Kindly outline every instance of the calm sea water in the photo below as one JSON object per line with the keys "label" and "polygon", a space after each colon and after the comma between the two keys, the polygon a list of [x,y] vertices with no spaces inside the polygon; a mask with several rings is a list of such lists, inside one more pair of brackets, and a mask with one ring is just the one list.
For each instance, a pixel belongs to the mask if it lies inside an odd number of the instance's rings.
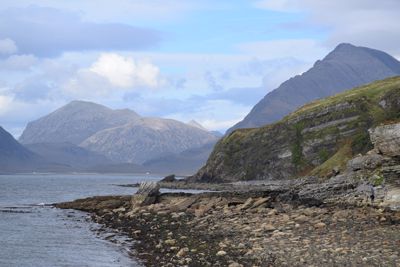
{"label": "calm sea water", "polygon": [[100,227],[88,220],[88,215],[82,212],[56,209],[45,205],[53,203],[73,200],[79,198],[98,195],[131,194],[135,192],[134,188],[116,186],[116,184],[126,184],[139,182],[145,180],[159,180],[161,177],[146,175],[139,176],[129,175],[0,175],[0,266],[86,266],[140,266],[129,255],[124,243],[130,241],[121,239],[120,242],[111,242],[104,236],[98,236],[94,230]]}

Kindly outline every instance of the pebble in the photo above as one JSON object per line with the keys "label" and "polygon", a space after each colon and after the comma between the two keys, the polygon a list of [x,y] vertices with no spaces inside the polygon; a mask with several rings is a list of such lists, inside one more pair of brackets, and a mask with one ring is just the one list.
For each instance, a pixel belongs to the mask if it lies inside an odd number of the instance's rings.
{"label": "pebble", "polygon": [[227,253],[225,251],[221,250],[217,252],[216,255],[216,256],[220,256],[221,257],[227,255]]}

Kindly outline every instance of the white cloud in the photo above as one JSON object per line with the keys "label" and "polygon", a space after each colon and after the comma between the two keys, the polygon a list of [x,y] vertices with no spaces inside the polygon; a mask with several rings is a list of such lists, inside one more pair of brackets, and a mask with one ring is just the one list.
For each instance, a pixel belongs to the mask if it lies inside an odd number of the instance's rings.
{"label": "white cloud", "polygon": [[7,55],[16,53],[18,50],[18,49],[14,41],[8,38],[0,40],[0,54]]}
{"label": "white cloud", "polygon": [[294,11],[294,6],[290,4],[293,1],[289,0],[262,0],[260,1],[256,1],[254,4],[254,6],[259,7],[257,8],[267,9],[269,10],[285,12]]}
{"label": "white cloud", "polygon": [[[177,0],[120,0],[115,4],[110,4],[110,1],[106,0],[95,0],[65,1],[41,0],[39,5],[47,7],[57,8],[74,12],[78,12],[82,14],[86,20],[92,21],[115,22],[116,20],[120,22],[131,22],[133,17],[136,20],[156,20],[169,21],[178,19],[192,10],[196,10],[200,8],[205,8],[206,1],[186,0],[185,1]],[[20,8],[38,4],[38,1],[34,0],[2,0],[0,9],[15,7]],[[217,3],[213,3],[215,6]]]}
{"label": "white cloud", "polygon": [[165,116],[182,121],[188,121],[193,119],[197,121],[206,128],[210,130],[214,130],[224,132],[242,119],[251,110],[252,106],[246,106],[231,102],[231,101],[223,99],[219,99],[215,100],[208,100],[203,103],[194,103],[199,105],[195,109],[190,112],[182,112],[171,114]]}
{"label": "white cloud", "polygon": [[327,53],[327,49],[321,46],[321,45],[318,41],[311,39],[282,39],[280,40],[276,40],[253,42],[243,43],[236,45],[237,49],[243,53],[251,55],[257,55],[257,57],[264,59],[295,58],[298,60],[313,61],[321,57]]}
{"label": "white cloud", "polygon": [[303,12],[306,16],[303,26],[309,28],[314,25],[319,28],[324,27],[327,33],[326,45],[331,48],[341,42],[349,42],[355,44],[384,50],[393,54],[400,54],[400,48],[398,45],[400,42],[400,18],[399,14],[400,6],[400,1],[396,0],[384,0],[380,1],[372,0],[340,0],[332,1],[310,0],[265,0],[254,2],[257,7],[276,11]]}
{"label": "white cloud", "polygon": [[4,60],[0,61],[0,69],[6,70],[10,70],[27,71],[31,69],[38,61],[38,60],[35,56],[31,55],[11,55],[11,56]]}
{"label": "white cloud", "polygon": [[62,92],[66,98],[70,97],[75,98],[88,99],[95,99],[99,97],[105,97],[110,95],[115,90],[108,80],[104,77],[90,71],[83,69],[76,71],[76,74],[69,79],[61,86]]}
{"label": "white cloud", "polygon": [[12,106],[13,98],[9,96],[5,95],[0,95],[0,116],[3,115],[9,111]]}
{"label": "white cloud", "polygon": [[122,88],[141,87],[146,87],[155,88],[159,86],[161,81],[159,68],[146,60],[142,60],[136,61],[132,58],[126,57],[113,53],[106,53],[101,55],[98,59],[88,70],[107,79],[112,85]]}

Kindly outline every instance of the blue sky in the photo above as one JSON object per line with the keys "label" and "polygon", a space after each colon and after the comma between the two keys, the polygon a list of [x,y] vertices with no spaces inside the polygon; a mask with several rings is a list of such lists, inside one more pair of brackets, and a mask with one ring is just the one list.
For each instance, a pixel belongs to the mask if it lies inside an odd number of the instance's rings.
{"label": "blue sky", "polygon": [[223,131],[242,119],[263,96],[287,79],[308,69],[314,61],[323,57],[339,43],[344,42],[381,49],[399,58],[400,54],[400,15],[400,2],[396,0],[354,0],[350,1],[288,0],[221,1],[198,0],[83,0],[79,1],[63,0],[3,0],[0,9],[0,125],[18,137],[28,122],[38,118],[75,99],[87,100],[103,104],[113,108],[130,108],[144,116],[158,116],[187,121],[195,119],[209,129]]}

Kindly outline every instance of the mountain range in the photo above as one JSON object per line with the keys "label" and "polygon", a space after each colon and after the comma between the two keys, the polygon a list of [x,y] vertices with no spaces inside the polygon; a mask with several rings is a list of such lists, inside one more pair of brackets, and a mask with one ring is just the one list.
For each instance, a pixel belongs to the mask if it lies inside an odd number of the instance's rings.
{"label": "mountain range", "polygon": [[[72,102],[37,120],[29,123],[21,136],[19,141],[29,149],[47,159],[51,159],[79,169],[96,166],[103,170],[115,164],[126,164],[119,166],[132,168],[150,160],[162,158],[167,156],[172,158],[187,150],[200,148],[205,145],[214,144],[220,137],[216,134],[208,131],[198,123],[193,121],[185,123],[170,119],[142,117],[130,109],[114,110],[98,104],[84,101],[72,101]],[[197,162],[196,167],[205,163],[207,156],[203,156],[201,161],[196,157]],[[211,147],[206,151],[211,152]]]}
{"label": "mountain range", "polygon": [[[83,101],[74,101],[41,118],[29,123],[19,139],[19,143],[3,129],[1,128],[0,171],[49,169],[67,171],[127,172],[146,171],[165,173],[191,174],[205,164],[215,144],[222,135],[217,132],[209,132],[201,125],[195,121],[185,123],[169,119],[143,117],[129,109],[114,110],[95,103]],[[359,47],[349,44],[340,44],[323,59],[316,62],[311,69],[286,81],[265,96],[242,121],[228,130],[228,134],[238,128],[259,127],[279,120],[300,106],[314,100],[329,96],[353,87],[400,74],[400,62],[384,52],[364,47]]]}
{"label": "mountain range", "polygon": [[351,44],[343,43],[340,44],[322,60],[318,60],[309,70],[284,82],[277,88],[266,95],[261,101],[257,103],[246,117],[227,131],[229,133],[238,128],[250,128],[259,127],[279,120],[301,106],[311,101],[333,95],[346,90],[378,80],[398,75],[400,75],[400,62],[393,57],[382,51],[364,47],[358,47]]}

